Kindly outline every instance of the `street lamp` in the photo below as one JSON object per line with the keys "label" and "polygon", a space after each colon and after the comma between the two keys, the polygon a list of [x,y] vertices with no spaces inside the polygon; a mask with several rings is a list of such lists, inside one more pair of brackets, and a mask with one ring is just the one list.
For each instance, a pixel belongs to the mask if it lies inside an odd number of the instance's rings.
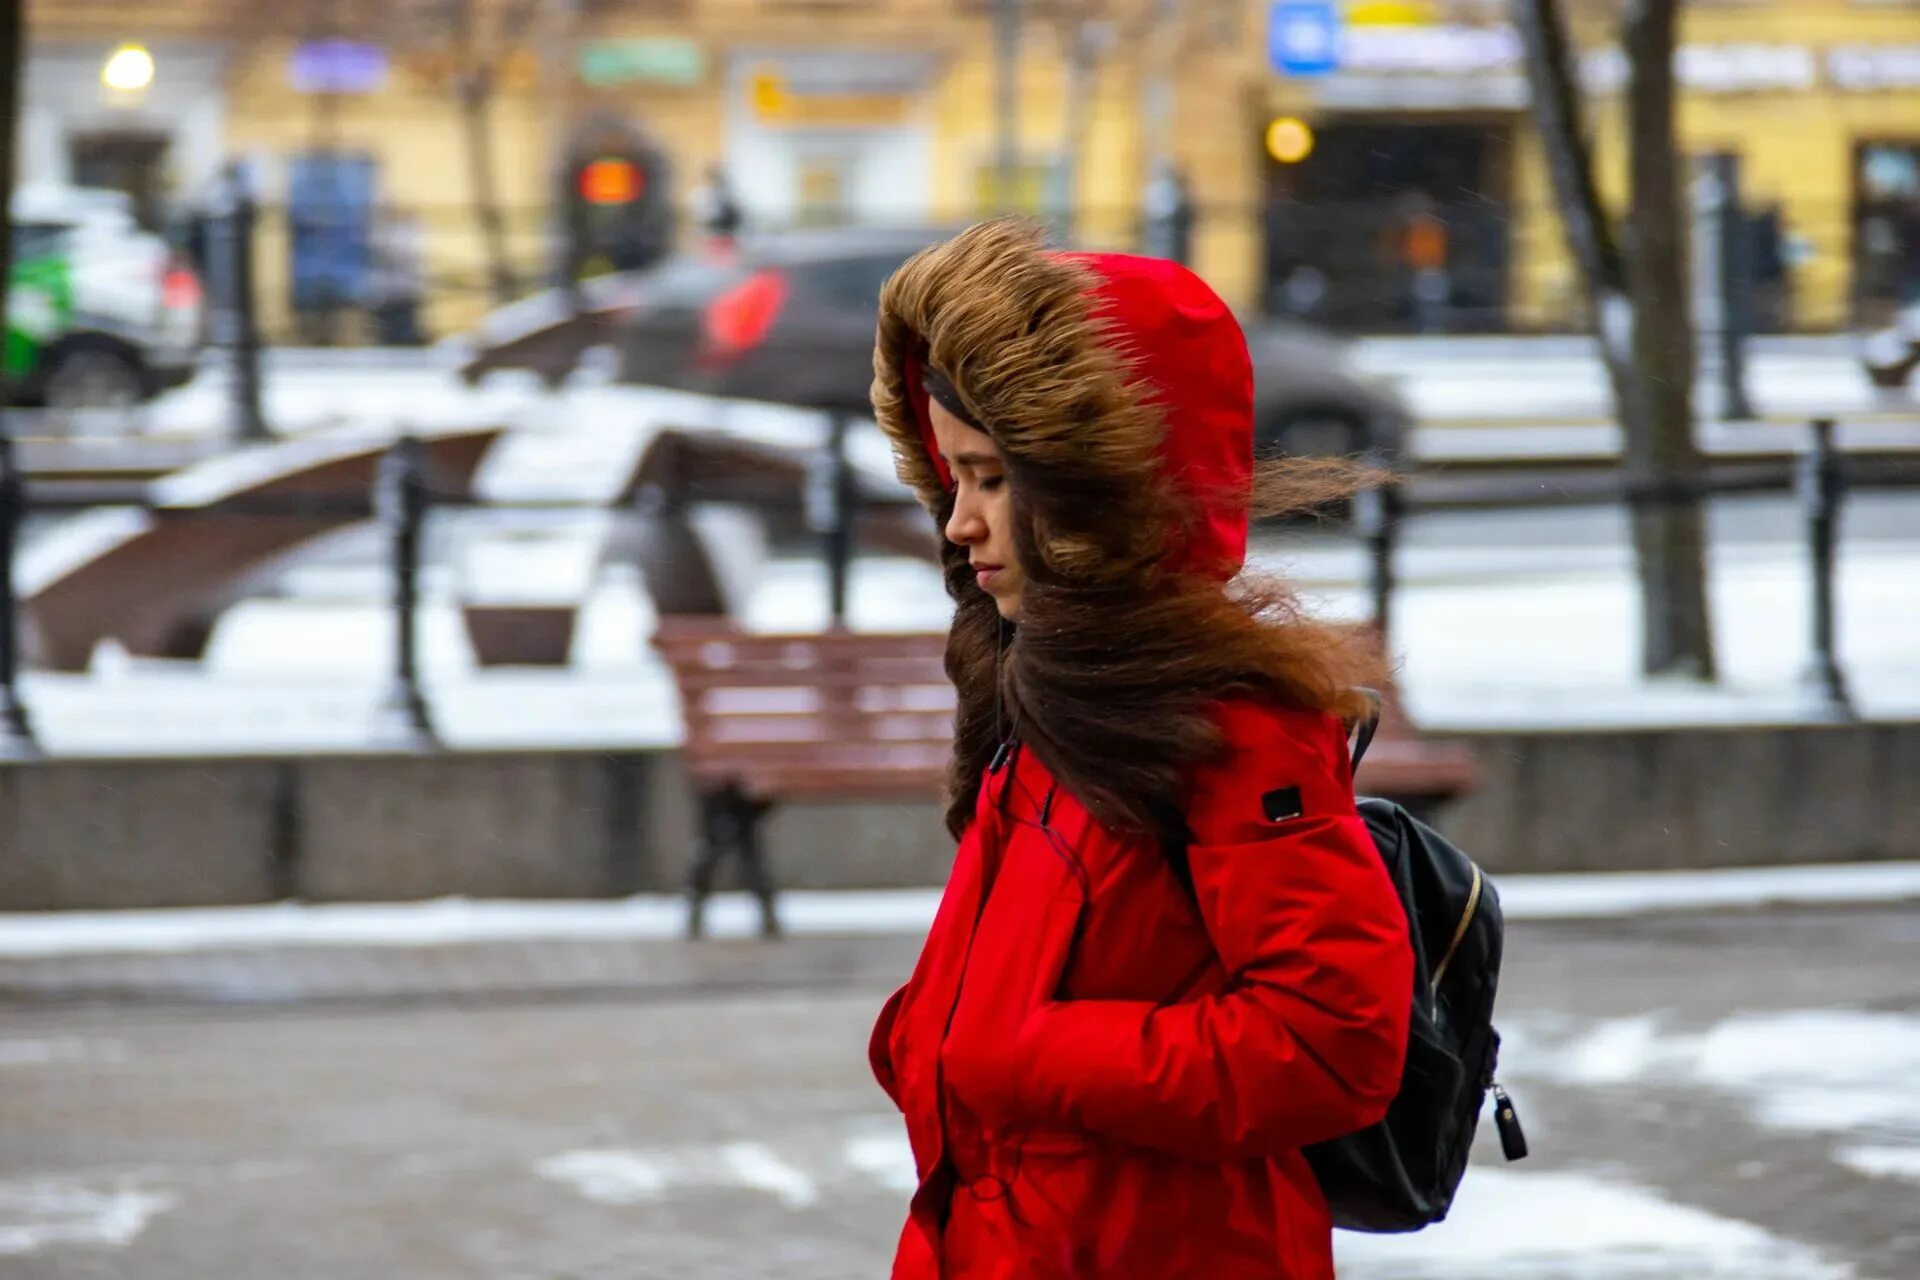
{"label": "street lamp", "polygon": [[114,50],[101,67],[100,81],[106,88],[119,92],[138,92],[150,86],[155,76],[155,64],[151,53],[144,47],[135,43],[124,43]]}

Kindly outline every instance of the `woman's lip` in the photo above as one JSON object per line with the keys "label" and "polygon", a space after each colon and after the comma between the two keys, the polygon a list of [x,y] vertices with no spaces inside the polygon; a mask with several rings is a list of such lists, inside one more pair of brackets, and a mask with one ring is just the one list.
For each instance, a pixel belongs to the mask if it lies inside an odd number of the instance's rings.
{"label": "woman's lip", "polygon": [[983,586],[1000,571],[1001,566],[990,566],[978,565],[974,567],[977,584]]}

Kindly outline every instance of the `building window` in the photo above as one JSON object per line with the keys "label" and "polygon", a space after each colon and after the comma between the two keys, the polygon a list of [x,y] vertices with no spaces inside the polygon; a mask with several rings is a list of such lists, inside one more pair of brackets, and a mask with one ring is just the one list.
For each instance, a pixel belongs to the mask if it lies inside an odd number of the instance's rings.
{"label": "building window", "polygon": [[1002,177],[1000,165],[990,160],[979,165],[974,174],[973,197],[976,213],[983,217],[999,213],[1015,213],[1035,217],[1059,218],[1067,212],[1066,167],[1058,158],[1021,160],[1013,169],[1010,193],[1002,198]]}
{"label": "building window", "polygon": [[363,302],[372,265],[372,232],[377,164],[369,155],[316,150],[291,157],[288,174],[287,212],[289,231],[292,303],[304,340],[326,343],[339,340],[335,327],[342,311]]}
{"label": "building window", "polygon": [[1853,231],[1854,298],[1857,323],[1881,323],[1892,308],[1920,300],[1920,140],[1876,140],[1855,146]]}

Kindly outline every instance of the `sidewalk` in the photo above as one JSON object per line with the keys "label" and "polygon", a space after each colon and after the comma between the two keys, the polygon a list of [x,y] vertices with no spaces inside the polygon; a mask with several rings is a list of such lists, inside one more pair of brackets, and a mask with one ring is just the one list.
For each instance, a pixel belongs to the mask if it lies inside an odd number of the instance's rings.
{"label": "sidewalk", "polygon": [[[744,894],[721,894],[710,907],[711,941],[681,941],[685,906],[678,897],[654,896],[599,902],[440,901],[384,904],[297,904],[123,912],[0,914],[0,1003],[252,1004],[622,996],[651,997],[755,990],[830,989],[895,982],[910,969],[941,894],[930,889],[857,892],[794,891],[780,898],[786,940],[759,942],[757,908]],[[1699,872],[1502,876],[1495,883],[1508,922],[1634,920],[1660,916],[1798,908],[1878,907],[1920,899],[1920,861]]]}

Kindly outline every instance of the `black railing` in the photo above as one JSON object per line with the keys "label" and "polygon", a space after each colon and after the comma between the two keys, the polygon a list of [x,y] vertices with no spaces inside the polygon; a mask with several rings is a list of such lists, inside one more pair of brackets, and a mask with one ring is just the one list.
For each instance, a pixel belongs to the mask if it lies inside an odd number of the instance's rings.
{"label": "black railing", "polygon": [[1835,422],[1820,418],[1810,423],[1809,444],[1795,459],[1714,464],[1689,478],[1637,479],[1620,469],[1557,474],[1550,480],[1527,480],[1501,475],[1415,477],[1363,497],[1355,509],[1355,529],[1369,547],[1371,595],[1375,624],[1385,639],[1390,633],[1399,534],[1405,516],[1446,511],[1623,505],[1637,509],[1698,504],[1712,497],[1790,492],[1798,497],[1805,518],[1810,569],[1810,678],[1821,688],[1833,713],[1851,717],[1853,705],[1837,650],[1837,577],[1839,522],[1847,495],[1854,491],[1920,488],[1920,459],[1884,456],[1849,458],[1835,443]]}
{"label": "black railing", "polygon": [[[1476,509],[1697,503],[1719,495],[1796,493],[1804,512],[1811,577],[1810,673],[1837,717],[1855,714],[1837,649],[1838,605],[1836,594],[1840,521],[1847,496],[1854,491],[1920,489],[1920,458],[1848,456],[1837,447],[1831,420],[1811,423],[1810,444],[1796,459],[1721,465],[1687,481],[1638,482],[1619,471],[1561,474],[1548,481],[1503,476],[1417,476],[1364,495],[1355,505],[1352,531],[1368,548],[1370,594],[1375,625],[1389,637],[1397,582],[1396,562],[1404,521],[1411,515]],[[78,512],[107,506],[140,508],[160,518],[210,517],[378,519],[387,528],[395,663],[383,708],[396,740],[422,748],[434,745],[433,717],[420,680],[418,656],[419,580],[425,527],[437,508],[517,511],[585,509],[577,501],[496,503],[434,486],[420,442],[403,435],[381,461],[372,491],[246,494],[191,507],[156,502],[146,493],[90,482],[27,482],[14,464],[9,440],[0,434],[0,756],[33,750],[33,726],[18,693],[20,610],[11,570],[21,525],[30,513]],[[804,511],[821,539],[828,566],[835,626],[843,623],[857,507],[875,500],[861,496],[844,459],[844,431],[835,430],[815,476],[816,496],[795,495],[784,514]],[[647,486],[635,499],[644,507],[659,497]]]}

